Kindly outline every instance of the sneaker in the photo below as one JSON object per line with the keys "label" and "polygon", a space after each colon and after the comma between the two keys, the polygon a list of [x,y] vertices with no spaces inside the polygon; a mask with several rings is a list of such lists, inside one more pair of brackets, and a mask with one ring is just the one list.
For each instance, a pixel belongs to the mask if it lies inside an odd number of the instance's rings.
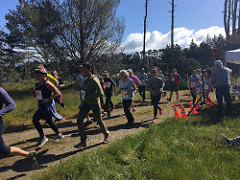
{"label": "sneaker", "polygon": [[162,115],[162,112],[163,108],[161,106],[159,110],[159,115]]}
{"label": "sneaker", "polygon": [[234,146],[234,141],[230,139],[228,139],[223,133],[222,136],[222,140],[226,145],[230,146]]}
{"label": "sneaker", "polygon": [[170,102],[172,100],[170,98],[166,98],[168,99],[166,100]]}
{"label": "sneaker", "polygon": [[54,122],[55,123],[59,123],[61,119],[56,118]]}
{"label": "sneaker", "polygon": [[108,143],[109,133],[108,133],[104,135],[104,139],[103,143],[106,144]]}
{"label": "sneaker", "polygon": [[35,150],[31,150],[30,152],[29,150],[29,156],[27,157],[30,161],[31,165],[33,169],[37,169],[39,166],[39,165],[36,158],[36,151]]}
{"label": "sneaker", "polygon": [[45,135],[36,145],[37,147],[41,147],[42,146],[48,142],[48,139]]}
{"label": "sneaker", "polygon": [[73,146],[76,148],[86,147],[86,139],[85,141],[81,141],[81,142]]}
{"label": "sneaker", "polygon": [[84,127],[85,127],[93,123],[93,120],[89,119],[91,120],[89,120],[84,123]]}
{"label": "sneaker", "polygon": [[61,132],[60,134],[58,134],[57,138],[54,139],[55,142],[58,142],[65,137],[64,136]]}
{"label": "sneaker", "polygon": [[152,121],[152,123],[156,123],[156,120],[155,117]]}
{"label": "sneaker", "polygon": [[137,110],[133,109],[132,108],[132,112],[135,112]]}

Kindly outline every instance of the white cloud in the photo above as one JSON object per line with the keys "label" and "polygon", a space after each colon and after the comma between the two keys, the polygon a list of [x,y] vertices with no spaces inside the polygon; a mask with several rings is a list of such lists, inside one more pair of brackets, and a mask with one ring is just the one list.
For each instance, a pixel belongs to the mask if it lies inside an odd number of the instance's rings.
{"label": "white cloud", "polygon": [[[213,26],[206,29],[201,29],[196,31],[194,30],[190,30],[183,27],[179,28],[175,28],[174,33],[174,44],[178,44],[179,45],[183,48],[188,48],[192,40],[198,45],[202,42],[206,40],[208,34],[211,38],[215,36],[213,35],[219,36],[217,35],[221,34],[225,37],[225,33],[224,28],[221,28],[217,26]],[[156,50],[160,49],[165,48],[167,44],[170,44],[171,38],[171,32],[164,34],[158,31],[154,31],[151,33],[152,32],[147,32],[146,37],[146,51],[151,50]],[[127,37],[126,41],[122,43],[122,47],[124,48],[124,52],[128,54],[131,53],[139,52],[143,50],[143,33],[132,33]]]}

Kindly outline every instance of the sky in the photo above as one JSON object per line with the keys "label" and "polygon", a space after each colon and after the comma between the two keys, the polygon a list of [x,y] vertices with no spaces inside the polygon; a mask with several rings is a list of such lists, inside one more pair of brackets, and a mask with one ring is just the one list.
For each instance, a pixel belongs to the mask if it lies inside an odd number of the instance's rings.
{"label": "sky", "polygon": [[[183,48],[189,47],[192,38],[197,45],[206,40],[207,35],[212,36],[221,34],[225,36],[223,20],[224,0],[175,0],[175,18],[174,43],[179,45]],[[157,50],[163,48],[168,44],[170,44],[171,38],[171,5],[168,0],[149,0],[147,23],[146,50]],[[145,12],[145,0],[120,0],[120,4],[117,13],[118,16],[125,19],[125,30],[121,45],[123,48],[125,53],[133,53],[142,51],[143,45],[143,28]],[[18,0],[0,0],[0,5],[1,9],[0,14],[0,27],[4,27],[5,23],[5,16],[9,11],[9,9],[14,9],[18,3]]]}

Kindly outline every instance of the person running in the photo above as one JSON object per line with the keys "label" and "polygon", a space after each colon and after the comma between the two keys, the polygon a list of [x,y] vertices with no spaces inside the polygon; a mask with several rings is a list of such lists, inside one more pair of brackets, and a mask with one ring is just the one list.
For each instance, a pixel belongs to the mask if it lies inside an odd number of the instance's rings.
{"label": "person running", "polygon": [[[140,81],[137,76],[135,76],[132,69],[128,69],[127,71],[129,74],[129,78],[133,80],[133,81],[136,86],[135,85],[136,89],[137,89],[140,83]],[[133,99],[131,106],[130,105],[130,110],[135,111],[134,101]],[[134,94],[135,96],[136,91],[135,89]]]}
{"label": "person running", "polygon": [[[110,110],[111,112],[114,108],[114,107],[113,103],[111,99],[113,91],[114,91],[115,94],[116,92],[116,83],[109,77],[109,73],[106,71],[105,71],[101,74],[103,74],[104,81],[106,86],[104,93],[106,97],[106,102],[105,107],[106,105],[105,109],[108,113],[108,119],[110,116]],[[109,107],[110,104],[110,109]]]}
{"label": "person running", "polygon": [[58,119],[62,119],[62,116],[58,114],[56,108],[54,99],[59,97],[60,93],[57,87],[49,81],[47,79],[47,72],[45,68],[41,68],[39,69],[35,69],[35,71],[36,77],[38,81],[35,86],[35,91],[34,88],[30,88],[30,93],[37,98],[38,102],[38,108],[33,117],[33,123],[38,132],[40,136],[40,141],[35,145],[39,147],[40,147],[44,145],[44,144],[48,142],[48,138],[44,135],[42,126],[41,125],[39,121],[41,119],[45,120],[56,134],[57,136],[55,140],[57,142],[64,137],[62,133],[59,133],[59,131],[56,125],[52,120],[52,116]]}
{"label": "person running", "polygon": [[146,87],[146,83],[148,80],[148,76],[145,72],[145,70],[143,67],[140,71],[140,72],[137,77],[138,77],[138,78],[140,81],[139,88],[138,86],[139,93],[142,98],[142,101],[144,104],[145,100],[145,95]]}
{"label": "person running", "polygon": [[[162,79],[158,77],[158,74],[157,69],[152,69],[151,72],[152,76],[149,80],[148,83],[148,87],[150,92],[152,104],[154,108],[154,117],[152,121],[152,123],[154,123],[156,122],[157,114],[157,110],[162,111],[162,108],[159,107],[158,104],[160,100],[163,88],[163,83]],[[160,112],[159,113],[160,115]]]}
{"label": "person running", "polygon": [[189,77],[188,86],[190,89],[190,93],[193,99],[193,105],[195,103],[196,99],[196,93],[195,89],[196,79],[198,76],[197,75],[197,71],[195,70],[193,70],[193,74]]}
{"label": "person running", "polygon": [[178,93],[180,81],[181,79],[180,75],[177,73],[177,69],[174,68],[172,71],[172,75],[171,73],[170,77],[169,85],[170,89],[170,97],[166,100],[171,101],[174,90],[176,93],[177,98],[176,98],[178,101],[179,97],[179,93]]}
{"label": "person running", "polygon": [[[57,88],[60,90],[64,87],[65,87],[65,85],[63,81],[59,76],[56,70],[53,70],[51,74],[58,80],[58,84]],[[65,106],[63,102],[63,97],[61,91],[60,91],[61,95],[57,98],[53,100],[55,100],[55,102],[58,102],[65,110]]]}
{"label": "person running", "polygon": [[[38,164],[36,158],[35,159],[36,153],[35,155],[35,151],[36,150],[26,151],[18,147],[12,146],[8,147],[5,143],[2,136],[5,130],[5,124],[2,117],[6,114],[10,112],[16,108],[16,106],[14,102],[8,94],[4,89],[0,87],[0,154],[3,155],[17,155],[22,156],[27,158],[31,161],[33,168],[37,168]],[[5,105],[4,109],[3,106],[3,105]]]}
{"label": "person running", "polygon": [[125,70],[121,70],[119,74],[120,79],[119,82],[119,91],[115,94],[116,96],[122,92],[122,100],[125,114],[127,118],[128,122],[128,123],[125,124],[128,126],[133,126],[134,124],[134,119],[131,112],[129,108],[130,108],[131,105],[134,98],[134,91],[136,90],[136,86],[133,81],[133,80],[129,78],[129,75],[127,71]]}
{"label": "person running", "polygon": [[81,91],[82,104],[80,105],[80,109],[77,121],[78,129],[81,138],[80,139],[80,143],[79,143],[73,147],[77,148],[84,147],[88,144],[86,144],[87,134],[85,130],[83,121],[84,119],[87,115],[90,110],[90,108],[93,112],[95,120],[96,120],[100,127],[101,132],[104,134],[104,143],[107,143],[109,137],[109,133],[104,122],[103,122],[101,114],[101,110],[100,97],[103,97],[104,94],[98,78],[95,74],[95,67],[94,65],[89,63],[84,63],[83,66],[82,71],[82,75],[87,78],[86,79]]}

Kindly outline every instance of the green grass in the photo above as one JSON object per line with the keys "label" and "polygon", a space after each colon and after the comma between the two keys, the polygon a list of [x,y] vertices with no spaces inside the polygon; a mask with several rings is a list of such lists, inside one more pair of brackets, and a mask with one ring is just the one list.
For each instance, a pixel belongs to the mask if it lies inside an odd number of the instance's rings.
{"label": "green grass", "polygon": [[146,130],[130,137],[127,137],[104,148],[99,149],[84,153],[79,156],[75,156],[66,162],[49,169],[34,179],[110,179],[164,179],[240,179],[240,173],[239,168],[240,164],[239,160],[240,156],[238,147],[228,147],[223,144],[221,140],[221,134],[222,132],[231,138],[238,136],[240,131],[240,119],[236,113],[234,118],[225,118],[222,122],[216,123],[215,112],[216,114],[216,108],[204,109],[199,116],[191,118],[187,120],[175,118],[168,119],[161,124],[152,126]]}

